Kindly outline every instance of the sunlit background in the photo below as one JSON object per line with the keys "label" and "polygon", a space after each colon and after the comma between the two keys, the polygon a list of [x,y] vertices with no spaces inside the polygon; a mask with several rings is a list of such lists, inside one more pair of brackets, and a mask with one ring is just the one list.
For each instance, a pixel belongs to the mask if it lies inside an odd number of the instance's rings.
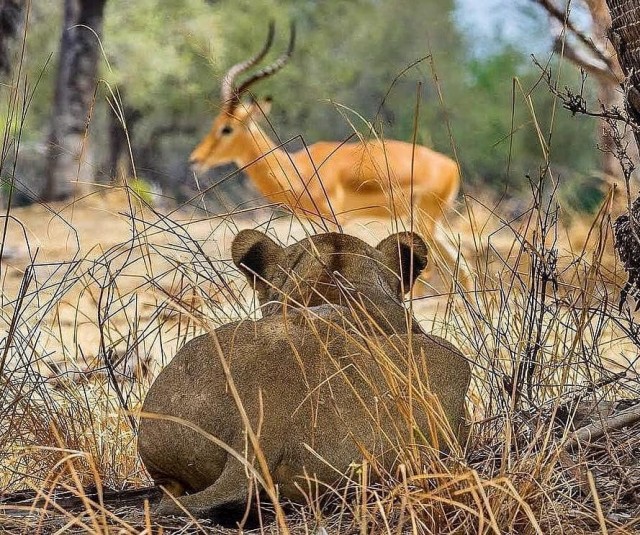
{"label": "sunlit background", "polygon": [[[196,178],[186,165],[190,151],[206,131],[219,103],[219,83],[226,69],[256,51],[265,39],[268,19],[277,20],[277,39],[271,58],[285,48],[290,20],[297,23],[298,41],[293,60],[281,73],[253,88],[257,96],[273,95],[272,128],[291,150],[319,140],[341,140],[372,123],[383,137],[412,140],[414,116],[418,109],[417,141],[460,160],[466,193],[487,189],[498,197],[516,197],[527,188],[527,176],[536,175],[544,160],[537,128],[547,137],[563,140],[550,151],[554,172],[563,177],[560,195],[568,210],[592,212],[602,197],[603,178],[596,120],[573,116],[556,103],[531,56],[550,69],[554,82],[581,90],[580,71],[575,65],[552,56],[553,37],[549,17],[533,0],[408,0],[399,3],[369,0],[308,2],[172,0],[110,1],[106,3],[99,85],[92,117],[86,155],[95,171],[95,182],[107,183],[124,174],[156,184],[168,196],[182,202],[229,172],[228,166]],[[38,199],[45,166],[46,141],[49,130],[62,16],[61,3],[33,2],[29,18],[24,68],[30,98],[21,143],[15,197],[19,205]],[[216,188],[207,206],[215,212],[260,196],[239,177]],[[122,101],[135,169],[128,164],[128,148],[114,147],[108,134],[112,119],[107,102],[115,94]],[[575,25],[589,29],[589,17],[578,5],[570,14]],[[584,85],[585,96],[595,103],[596,90],[590,77]]]}

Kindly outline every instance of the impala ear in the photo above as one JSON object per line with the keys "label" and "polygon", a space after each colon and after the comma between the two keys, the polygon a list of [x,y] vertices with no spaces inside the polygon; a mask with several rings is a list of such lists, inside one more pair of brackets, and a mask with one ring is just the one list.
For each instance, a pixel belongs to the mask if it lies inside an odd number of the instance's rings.
{"label": "impala ear", "polygon": [[233,114],[236,119],[241,122],[244,123],[251,119],[255,121],[258,121],[264,117],[267,117],[271,111],[271,97],[267,97],[259,100],[253,98],[249,99],[244,99],[234,109]]}
{"label": "impala ear", "polygon": [[247,279],[254,289],[259,289],[265,284],[261,279],[269,281],[274,271],[284,258],[284,253],[283,248],[278,245],[265,234],[256,230],[244,230],[237,234],[232,243],[231,249],[233,262],[245,275]]}
{"label": "impala ear", "polygon": [[260,105],[264,114],[267,115],[271,112],[272,102],[273,104],[273,98],[270,96],[266,96],[265,98],[260,101]]}
{"label": "impala ear", "polygon": [[270,114],[273,100],[271,96],[267,96],[267,97],[253,101],[253,105],[255,106],[255,110],[257,114],[256,117],[267,116]]}
{"label": "impala ear", "polygon": [[428,261],[428,248],[424,241],[418,234],[411,232],[401,232],[390,236],[383,240],[377,245],[376,249],[382,253],[385,259],[385,263],[399,278],[398,292],[400,296],[410,291],[413,284],[422,271],[426,268]]}
{"label": "impala ear", "polygon": [[271,97],[265,97],[267,98],[257,100],[252,98],[251,100],[243,102],[239,107],[240,116],[236,111],[236,117],[242,121],[246,121],[247,119],[258,120],[269,115],[271,108],[272,101]]}

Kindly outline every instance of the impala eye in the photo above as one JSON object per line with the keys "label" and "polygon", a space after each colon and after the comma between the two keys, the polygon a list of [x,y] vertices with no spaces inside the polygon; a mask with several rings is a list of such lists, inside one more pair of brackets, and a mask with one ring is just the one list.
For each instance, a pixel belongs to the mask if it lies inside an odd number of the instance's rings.
{"label": "impala eye", "polygon": [[233,128],[231,126],[227,125],[221,129],[221,134],[224,135],[228,135],[232,133],[233,132]]}

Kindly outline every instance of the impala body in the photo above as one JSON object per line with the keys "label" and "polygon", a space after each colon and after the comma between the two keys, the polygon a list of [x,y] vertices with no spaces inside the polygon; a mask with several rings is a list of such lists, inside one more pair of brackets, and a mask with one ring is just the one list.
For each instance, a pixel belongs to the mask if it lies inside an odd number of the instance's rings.
{"label": "impala body", "polygon": [[435,227],[453,203],[459,191],[460,177],[456,161],[424,146],[393,140],[380,140],[349,142],[320,141],[295,152],[286,152],[268,136],[258,121],[269,112],[271,100],[245,102],[240,99],[254,83],[275,73],[285,65],[293,50],[295,39],[293,28],[288,50],[271,65],[257,72],[238,87],[233,84],[237,76],[259,62],[266,54],[272,44],[274,28],[271,24],[266,44],[256,56],[231,68],[223,79],[221,93],[223,105],[209,132],[193,151],[189,159],[195,172],[203,172],[216,166],[232,162],[245,171],[262,194],[272,202],[285,205],[297,213],[312,219],[319,217],[339,223],[350,217],[406,217],[413,214],[416,226],[431,244],[435,258],[440,256],[452,270],[457,261],[457,251],[435,237]]}

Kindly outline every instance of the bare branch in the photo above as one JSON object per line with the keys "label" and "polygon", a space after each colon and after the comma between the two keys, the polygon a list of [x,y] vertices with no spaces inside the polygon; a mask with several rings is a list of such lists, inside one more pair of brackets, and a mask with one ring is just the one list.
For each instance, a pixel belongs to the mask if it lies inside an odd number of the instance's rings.
{"label": "bare branch", "polygon": [[546,10],[551,17],[563,25],[573,35],[588,48],[591,53],[601,62],[606,65],[607,69],[614,73],[616,67],[612,58],[607,57],[593,41],[590,37],[586,35],[574,25],[568,17],[566,11],[560,8],[551,0],[531,0]]}
{"label": "bare branch", "polygon": [[612,70],[603,62],[593,57],[589,56],[566,41],[563,42],[562,37],[556,37],[554,45],[554,51],[561,55],[589,74],[594,76],[603,83],[614,84],[618,84],[619,80]]}
{"label": "bare branch", "polygon": [[595,440],[603,436],[609,431],[631,426],[640,421],[640,405],[636,405],[613,416],[608,417],[594,423],[581,428],[574,432],[571,438],[564,445],[565,450],[570,451],[576,448],[579,444]]}

